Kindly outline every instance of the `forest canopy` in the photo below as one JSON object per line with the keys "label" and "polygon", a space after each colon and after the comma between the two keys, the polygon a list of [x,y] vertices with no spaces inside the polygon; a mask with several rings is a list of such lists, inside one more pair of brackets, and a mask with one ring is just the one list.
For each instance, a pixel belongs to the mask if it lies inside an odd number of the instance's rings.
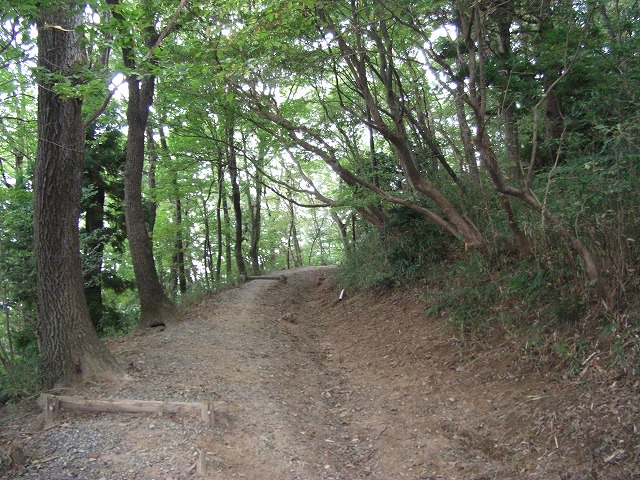
{"label": "forest canopy", "polygon": [[[546,302],[557,317],[581,321],[596,306],[606,318],[621,318],[631,307],[638,284],[640,77],[640,4],[632,0],[439,1],[317,0],[214,2],[111,0],[93,2],[4,0],[0,30],[0,279],[4,323],[0,336],[1,375],[7,383],[34,369],[48,322],[57,322],[43,303],[52,246],[43,226],[58,222],[79,233],[77,277],[88,306],[77,318],[102,335],[177,321],[176,305],[189,298],[264,272],[307,265],[341,264],[345,286],[387,288],[414,277],[437,285],[436,266],[462,261],[473,274],[475,293],[500,280],[506,293],[526,302]],[[62,108],[77,108],[79,115],[49,132],[43,106],[47,98]],[[50,137],[72,128],[85,144],[65,152],[56,165],[46,145],[76,140]],[[78,181],[67,187],[50,175],[77,160]],[[454,288],[437,309],[466,297]],[[8,396],[29,388],[18,382],[0,393]],[[50,203],[61,191],[69,193],[69,202]],[[72,355],[83,369],[93,364],[82,355]],[[66,53],[55,64],[51,52],[64,48]],[[45,51],[48,34],[56,47]],[[626,323],[638,329],[637,315]],[[485,302],[499,293],[487,290]],[[68,151],[83,152],[75,161]],[[51,366],[40,358],[40,371]]]}

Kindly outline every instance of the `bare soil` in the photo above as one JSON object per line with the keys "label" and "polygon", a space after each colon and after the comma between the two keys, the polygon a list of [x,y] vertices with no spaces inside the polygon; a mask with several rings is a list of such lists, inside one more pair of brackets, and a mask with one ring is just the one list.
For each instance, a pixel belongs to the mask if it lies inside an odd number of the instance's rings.
{"label": "bare soil", "polygon": [[57,424],[43,429],[41,408],[34,401],[0,413],[1,477],[49,479],[361,479],[640,479],[639,383],[623,379],[608,378],[596,354],[585,363],[581,374],[570,378],[532,368],[533,360],[521,358],[517,340],[504,336],[469,345],[443,319],[426,316],[420,287],[379,294],[347,294],[339,301],[339,289],[330,267],[310,268],[284,272],[288,281],[256,280],[216,294],[184,310],[184,321],[176,327],[147,331],[107,342],[130,378],[116,383],[83,385],[61,393],[89,398],[214,402],[215,427],[205,427],[198,419],[156,414],[82,414],[65,411]]}

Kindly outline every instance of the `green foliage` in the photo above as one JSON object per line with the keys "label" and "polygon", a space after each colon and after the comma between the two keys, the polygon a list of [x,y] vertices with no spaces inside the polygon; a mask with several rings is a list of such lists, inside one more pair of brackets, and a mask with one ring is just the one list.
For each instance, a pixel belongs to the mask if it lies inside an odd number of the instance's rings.
{"label": "green foliage", "polygon": [[346,287],[367,289],[372,288],[390,288],[404,284],[413,279],[420,278],[427,268],[444,260],[451,252],[451,238],[421,216],[408,208],[392,207],[387,210],[390,220],[387,226],[388,234],[384,235],[375,230],[370,231],[358,240],[347,254],[341,269],[341,281]]}
{"label": "green foliage", "polygon": [[611,366],[623,373],[632,376],[640,377],[640,315],[635,305],[626,312],[604,312],[601,316],[601,334],[598,340],[602,347],[609,347],[611,354]]}
{"label": "green foliage", "polygon": [[32,238],[32,193],[20,188],[0,189],[0,299],[2,323],[0,330],[0,401],[14,398],[33,393],[36,382],[34,371],[28,372],[35,364],[37,356],[37,344],[35,334],[35,273],[31,246]]}
{"label": "green foliage", "polygon": [[27,352],[15,358],[8,369],[0,368],[0,404],[21,399],[27,397],[32,397],[38,394],[40,391],[39,379],[37,374],[38,356],[36,352]]}
{"label": "green foliage", "polygon": [[108,288],[103,292],[104,309],[102,313],[101,322],[101,335],[104,337],[121,336],[134,330],[139,325],[139,306],[136,292],[130,287],[120,291]]}
{"label": "green foliage", "polygon": [[340,282],[343,287],[363,290],[381,288],[389,288],[397,284],[397,280],[391,272],[387,261],[383,253],[384,249],[384,244],[380,235],[376,232],[369,232],[352,245],[352,251],[348,252],[345,259],[339,268]]}
{"label": "green foliage", "polygon": [[26,190],[18,188],[11,189],[0,189],[0,281],[4,291],[9,293],[7,297],[17,302],[32,302],[35,297],[35,275],[32,248],[32,193]]}
{"label": "green foliage", "polygon": [[477,254],[473,254],[463,259],[439,262],[433,265],[427,272],[422,281],[428,288],[426,295],[427,311],[444,317],[461,332],[478,331],[487,323],[491,314],[496,312],[495,308],[499,303],[503,291],[490,273],[486,259]]}

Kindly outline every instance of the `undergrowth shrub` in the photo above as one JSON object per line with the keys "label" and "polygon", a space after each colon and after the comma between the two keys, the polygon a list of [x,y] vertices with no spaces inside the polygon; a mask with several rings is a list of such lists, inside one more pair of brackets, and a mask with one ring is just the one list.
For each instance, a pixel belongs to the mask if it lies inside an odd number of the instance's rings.
{"label": "undergrowth shrub", "polygon": [[492,340],[506,334],[519,345],[519,357],[524,361],[540,368],[559,368],[571,376],[580,375],[586,360],[596,351],[602,351],[610,367],[631,375],[640,375],[640,346],[638,316],[626,315],[623,320],[596,300],[585,286],[579,259],[569,256],[561,238],[551,232],[538,230],[533,245],[535,255],[524,258],[507,249],[502,251],[494,245],[492,255],[451,249],[452,241],[420,227],[418,218],[407,222],[407,215],[403,222],[394,221],[395,230],[405,232],[402,241],[372,232],[361,238],[340,269],[342,286],[358,289],[390,288],[417,281],[425,285],[425,313],[443,318],[452,327],[452,332],[466,344],[484,343],[490,349]]}
{"label": "undergrowth shrub", "polygon": [[[8,353],[0,365],[0,403],[4,403],[35,395],[39,392],[39,380],[37,376],[38,354],[38,344],[34,326],[26,321],[19,330],[12,332],[12,352],[5,347],[3,351]],[[7,338],[0,338],[7,345]]]}
{"label": "undergrowth shrub", "polygon": [[393,207],[388,212],[390,221],[387,227],[388,234],[383,234],[375,230],[368,232],[357,240],[339,268],[341,282],[344,287],[359,289],[381,288],[385,289],[395,287],[421,277],[426,268],[441,261],[451,252],[451,237],[441,231],[411,209]]}
{"label": "undergrowth shrub", "polygon": [[40,391],[39,380],[37,375],[38,355],[34,352],[29,352],[15,358],[8,368],[0,367],[0,403],[5,403],[36,395]]}

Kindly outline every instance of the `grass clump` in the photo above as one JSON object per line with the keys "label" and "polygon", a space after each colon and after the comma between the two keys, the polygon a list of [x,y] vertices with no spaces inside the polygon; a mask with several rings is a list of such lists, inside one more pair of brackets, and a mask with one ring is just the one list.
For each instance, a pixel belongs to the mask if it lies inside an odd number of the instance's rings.
{"label": "grass clump", "polygon": [[[614,371],[624,375],[640,376],[640,317],[632,304],[635,296],[626,294],[624,303],[610,305],[599,300],[586,282],[578,259],[570,255],[558,237],[544,231],[530,231],[532,253],[528,255],[514,254],[514,249],[497,247],[504,242],[504,235],[497,235],[495,245],[490,245],[489,254],[475,251],[465,252],[456,242],[410,212],[395,210],[390,213],[389,234],[370,231],[356,242],[339,270],[343,287],[364,290],[393,288],[418,282],[424,285],[425,312],[448,321],[454,335],[466,344],[482,343],[489,349],[497,339],[507,337],[517,345],[516,356],[535,368],[558,369],[570,377],[581,376],[585,367],[597,361],[602,371]],[[631,283],[627,276],[625,287],[628,294]]]}
{"label": "grass clump", "polygon": [[358,289],[387,289],[397,287],[422,277],[426,269],[443,260],[451,251],[451,239],[417,213],[407,209],[392,208],[389,215],[390,221],[387,227],[387,233],[381,233],[376,230],[371,230],[360,237],[353,245],[339,269],[342,287]]}
{"label": "grass clump", "polygon": [[[8,342],[7,338],[0,336],[0,341],[5,345],[2,349],[3,355],[0,364],[0,403],[14,402],[22,398],[34,396],[38,394],[40,390],[39,379],[37,373],[38,359],[38,348],[36,335],[34,330],[25,326],[24,328],[12,333],[12,342]],[[10,348],[5,347],[9,344]]]}

